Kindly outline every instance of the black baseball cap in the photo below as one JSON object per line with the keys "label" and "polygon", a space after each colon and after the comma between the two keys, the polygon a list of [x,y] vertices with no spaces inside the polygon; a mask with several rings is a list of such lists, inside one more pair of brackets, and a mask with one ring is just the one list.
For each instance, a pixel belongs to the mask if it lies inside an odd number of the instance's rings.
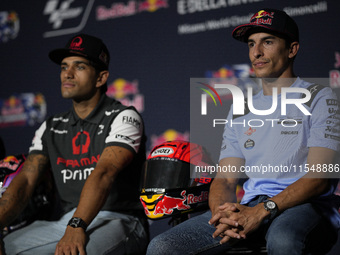
{"label": "black baseball cap", "polygon": [[71,38],[68,42],[64,48],[57,49],[53,50],[49,53],[49,58],[54,62],[61,65],[61,61],[66,57],[73,56],[79,56],[84,57],[98,64],[101,69],[107,70],[109,65],[110,59],[110,55],[108,50],[106,46],[101,39],[90,35],[84,34],[80,34]]}
{"label": "black baseball cap", "polygon": [[284,36],[292,41],[299,41],[299,30],[297,25],[295,21],[285,12],[280,10],[274,9],[262,9],[256,13],[250,18],[250,22],[246,24],[241,25],[235,28],[232,33],[233,38],[246,43],[249,36],[252,32],[261,31],[275,34]]}

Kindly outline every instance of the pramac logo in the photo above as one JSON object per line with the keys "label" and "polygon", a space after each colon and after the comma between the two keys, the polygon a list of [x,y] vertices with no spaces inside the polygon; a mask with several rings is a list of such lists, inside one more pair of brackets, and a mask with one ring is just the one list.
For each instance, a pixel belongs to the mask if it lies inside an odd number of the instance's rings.
{"label": "pramac logo", "polygon": [[82,44],[83,40],[79,35],[78,37],[74,38],[71,43],[70,45],[70,49],[79,50],[83,50],[83,48],[80,48],[81,44]]}
{"label": "pramac logo", "polygon": [[[88,152],[90,144],[90,136],[88,132],[86,131],[82,131],[84,132],[78,132],[76,136],[72,139],[72,143],[73,153],[75,155],[84,154]],[[83,142],[82,136],[86,135],[84,136],[86,136],[85,143],[86,144],[81,144],[82,140]]]}

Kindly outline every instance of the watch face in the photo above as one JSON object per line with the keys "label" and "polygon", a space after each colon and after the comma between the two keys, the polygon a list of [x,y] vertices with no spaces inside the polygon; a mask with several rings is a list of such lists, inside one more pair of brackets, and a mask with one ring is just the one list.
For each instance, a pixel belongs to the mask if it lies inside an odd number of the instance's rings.
{"label": "watch face", "polygon": [[272,201],[267,201],[266,204],[267,208],[271,210],[275,208],[276,206],[274,202]]}
{"label": "watch face", "polygon": [[78,228],[80,227],[84,229],[85,230],[87,229],[87,225],[81,218],[75,217],[73,218],[71,218],[68,224],[70,226],[74,228]]}
{"label": "watch face", "polygon": [[70,221],[70,226],[77,227],[79,227],[80,220],[76,218],[75,218],[71,220],[73,221],[71,223]]}

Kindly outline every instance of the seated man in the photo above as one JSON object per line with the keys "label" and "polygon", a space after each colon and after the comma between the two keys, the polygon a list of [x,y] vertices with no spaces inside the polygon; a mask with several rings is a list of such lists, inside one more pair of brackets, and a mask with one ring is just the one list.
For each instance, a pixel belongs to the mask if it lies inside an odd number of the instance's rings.
{"label": "seated man", "polygon": [[0,228],[9,225],[25,206],[44,172],[51,166],[62,207],[62,215],[58,221],[36,221],[30,225],[7,235],[4,239],[6,254],[135,254],[145,252],[148,240],[143,209],[139,201],[139,192],[138,187],[142,166],[145,160],[145,141],[142,118],[133,107],[127,107],[105,95],[109,73],[108,69],[110,57],[107,47],[99,38],[84,34],[80,34],[71,38],[64,48],[51,51],[49,55],[52,61],[61,66],[60,78],[61,82],[61,91],[63,98],[72,100],[73,105],[70,110],[47,119],[36,132],[28,157],[21,171],[11,183],[0,201]]}
{"label": "seated man", "polygon": [[[325,254],[337,239],[337,230],[340,226],[340,218],[337,205],[332,204],[333,196],[338,180],[332,179],[327,175],[322,177],[310,175],[307,170],[321,166],[334,167],[333,163],[336,153],[339,149],[339,122],[337,98],[329,88],[307,82],[296,76],[293,70],[294,61],[299,49],[299,33],[295,21],[283,11],[271,9],[264,9],[252,16],[250,23],[239,26],[233,32],[233,38],[248,44],[250,60],[255,73],[262,83],[262,91],[253,97],[253,108],[262,110],[271,109],[274,96],[280,98],[280,93],[289,87],[304,91],[310,91],[311,99],[302,106],[312,115],[305,114],[299,107],[287,107],[286,115],[282,114],[280,102],[270,116],[257,115],[250,111],[242,115],[235,115],[230,111],[228,119],[233,119],[239,123],[247,123],[251,119],[275,119],[271,124],[259,127],[250,135],[246,132],[249,128],[229,123],[225,126],[219,164],[222,169],[238,169],[240,173],[247,167],[266,165],[277,166],[293,166],[293,171],[286,173],[284,171],[274,172],[270,175],[255,174],[246,172],[249,178],[244,185],[245,194],[240,204],[235,203],[235,190],[239,176],[232,173],[219,173],[211,185],[209,196],[210,211],[186,221],[151,240],[147,251],[148,255],[157,254],[215,254],[228,250],[236,243],[244,245],[266,242],[268,254]],[[283,119],[294,119],[295,126],[280,125]],[[301,100],[302,92],[289,93],[292,99]]]}

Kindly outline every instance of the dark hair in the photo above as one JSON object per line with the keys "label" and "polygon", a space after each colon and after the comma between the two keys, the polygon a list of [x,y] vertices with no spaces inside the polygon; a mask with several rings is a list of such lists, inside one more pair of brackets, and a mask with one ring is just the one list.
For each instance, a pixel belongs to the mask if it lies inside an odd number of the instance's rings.
{"label": "dark hair", "polygon": [[[107,70],[107,68],[105,68],[101,65],[94,61],[90,60],[89,59],[90,66],[91,64],[92,68],[93,66],[96,72],[96,75],[99,76],[100,72],[105,71],[103,70]],[[105,84],[101,86],[101,92],[102,94],[106,93],[107,89],[107,81]]]}

